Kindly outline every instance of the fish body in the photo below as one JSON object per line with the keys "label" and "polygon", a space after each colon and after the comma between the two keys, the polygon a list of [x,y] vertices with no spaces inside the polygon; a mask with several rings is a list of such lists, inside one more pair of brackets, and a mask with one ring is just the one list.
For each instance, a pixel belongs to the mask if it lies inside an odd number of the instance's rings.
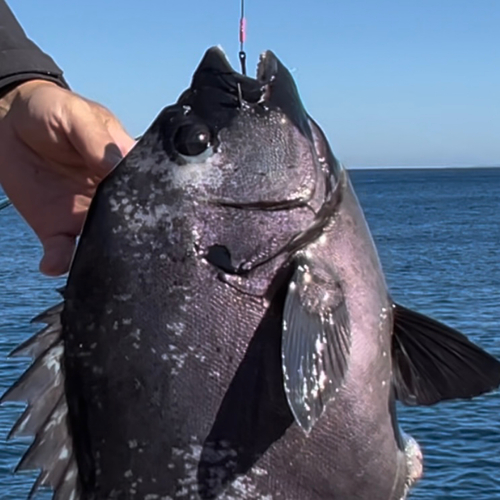
{"label": "fish body", "polygon": [[422,455],[417,443],[398,428],[395,405],[397,399],[407,404],[431,404],[450,398],[471,398],[500,384],[500,364],[456,331],[398,305],[391,299],[371,235],[346,171],[334,157],[321,129],[305,112],[290,73],[270,51],[262,56],[255,80],[233,71],[219,48],[207,51],[189,87],[176,104],[165,108],[129,154],[101,184],[92,203],[63,294],[64,304],[39,317],[49,326],[15,353],[35,355],[35,364],[3,400],[28,400],[28,411],[13,432],[38,436],[20,465],[43,469],[37,486],[52,485],[57,500],[160,499],[318,500],[322,499],[402,500],[422,473]]}

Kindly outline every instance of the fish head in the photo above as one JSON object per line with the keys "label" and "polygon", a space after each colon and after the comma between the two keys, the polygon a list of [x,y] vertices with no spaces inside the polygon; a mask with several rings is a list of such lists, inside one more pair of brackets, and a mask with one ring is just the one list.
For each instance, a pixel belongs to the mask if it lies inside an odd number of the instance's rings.
{"label": "fish head", "polygon": [[221,49],[216,47],[207,51],[193,76],[190,88],[183,93],[176,104],[165,108],[145,135],[143,147],[150,148],[152,142],[156,142],[155,150],[163,150],[165,158],[162,165],[170,174],[170,181],[188,195],[216,204],[257,208],[272,208],[305,203],[313,197],[322,167],[315,144],[311,122],[303,106],[291,74],[271,51],[262,53],[255,78],[244,76],[233,69]]}
{"label": "fish head", "polygon": [[209,48],[193,75],[191,85],[174,104],[165,108],[154,121],[135,147],[103,184],[107,194],[99,193],[97,198],[112,203],[122,224],[112,221],[115,234],[119,225],[123,226],[126,237],[139,232],[146,236],[142,241],[154,239],[146,233],[164,231],[176,247],[193,247],[198,254],[207,255],[215,248],[222,249],[226,257],[225,270],[234,274],[246,272],[279,254],[286,254],[285,248],[288,242],[311,226],[335,185],[340,169],[319,129],[304,109],[291,74],[271,51],[263,53],[258,64],[256,78],[251,78],[235,71],[220,48]]}

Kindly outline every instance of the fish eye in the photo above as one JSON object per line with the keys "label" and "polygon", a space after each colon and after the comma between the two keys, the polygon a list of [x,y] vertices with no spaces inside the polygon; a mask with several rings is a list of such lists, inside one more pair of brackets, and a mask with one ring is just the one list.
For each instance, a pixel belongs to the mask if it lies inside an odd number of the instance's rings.
{"label": "fish eye", "polygon": [[204,123],[196,123],[183,124],[179,127],[174,136],[173,143],[175,148],[178,153],[184,156],[189,157],[197,156],[205,152],[211,144],[211,133],[209,128]]}

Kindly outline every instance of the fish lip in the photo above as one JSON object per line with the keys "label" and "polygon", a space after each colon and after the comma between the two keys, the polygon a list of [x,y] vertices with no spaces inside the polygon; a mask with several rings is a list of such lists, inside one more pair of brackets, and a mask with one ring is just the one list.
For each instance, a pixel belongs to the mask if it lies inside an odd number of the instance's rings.
{"label": "fish lip", "polygon": [[309,121],[309,117],[303,105],[295,82],[290,72],[272,51],[268,50],[261,54],[257,68],[257,80],[263,85],[265,90],[262,99],[272,107],[280,109],[290,120],[299,131],[305,137],[313,144],[313,135]]}
{"label": "fish lip", "polygon": [[201,114],[209,118],[222,113],[221,107],[225,109],[241,107],[242,103],[253,105],[260,102],[265,92],[265,85],[254,78],[241,74],[233,68],[221,47],[216,46],[208,48],[193,75],[190,87],[184,92],[178,100],[178,104],[191,106],[195,109],[201,109]]}
{"label": "fish lip", "polygon": [[214,46],[207,49],[203,58],[195,72],[195,74],[201,71],[208,70],[217,71],[221,73],[237,73],[234,69],[230,63],[228,58],[221,46]]}
{"label": "fish lip", "polygon": [[272,51],[268,50],[260,54],[259,60],[257,65],[256,74],[256,80],[264,84],[268,85],[274,81],[279,69],[279,63],[278,59]]}
{"label": "fish lip", "polygon": [[265,101],[272,101],[273,94],[285,92],[287,95],[299,98],[295,91],[290,92],[288,88],[295,89],[295,84],[289,72],[272,51],[268,50],[261,53],[257,64],[255,78],[245,75],[234,69],[221,46],[213,46],[206,51],[193,76],[190,91],[209,87],[216,88],[225,92],[232,93],[239,87],[244,101],[251,103],[261,103]]}
{"label": "fish lip", "polygon": [[207,49],[201,62],[195,72],[195,75],[200,72],[208,70],[214,72],[232,74],[236,77],[242,77],[246,79],[250,79],[260,83],[266,85],[273,81],[279,69],[279,61],[275,54],[268,49],[260,54],[256,69],[256,77],[254,78],[247,76],[236,70],[232,66],[227,55],[221,46],[214,46]]}

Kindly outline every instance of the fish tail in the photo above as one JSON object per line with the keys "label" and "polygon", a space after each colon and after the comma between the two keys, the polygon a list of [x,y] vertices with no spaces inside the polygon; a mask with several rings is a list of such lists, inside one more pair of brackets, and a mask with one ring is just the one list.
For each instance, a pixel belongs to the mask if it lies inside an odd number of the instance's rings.
{"label": "fish tail", "polygon": [[11,388],[0,398],[0,404],[7,402],[27,402],[27,408],[15,424],[9,434],[8,439],[20,436],[34,436],[34,440],[16,468],[16,472],[20,470],[41,470],[27,498],[32,498],[41,486],[51,487],[54,492],[53,500],[80,500],[81,496],[78,475],[77,463],[74,455],[68,415],[68,407],[64,387],[64,376],[62,368],[64,346],[62,338],[62,329],[60,316],[63,308],[63,302],[36,317],[33,321],[46,324],[44,328],[13,351],[9,356],[32,356],[33,363]]}

